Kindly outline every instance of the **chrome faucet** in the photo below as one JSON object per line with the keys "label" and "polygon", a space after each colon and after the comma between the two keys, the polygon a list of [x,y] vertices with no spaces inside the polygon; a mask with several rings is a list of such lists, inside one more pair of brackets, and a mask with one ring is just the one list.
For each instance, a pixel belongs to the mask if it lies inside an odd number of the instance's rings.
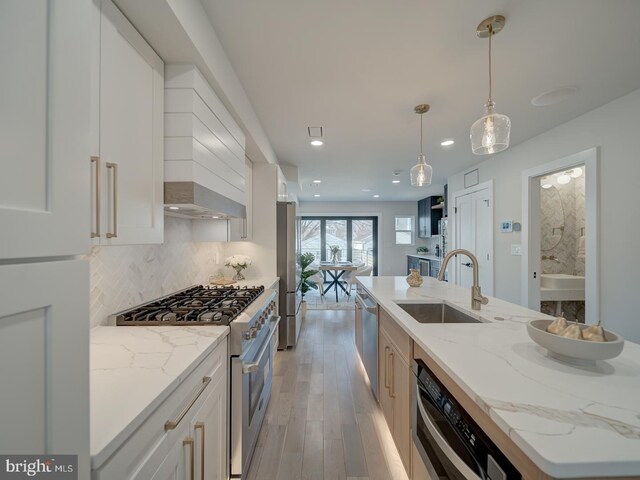
{"label": "chrome faucet", "polygon": [[479,268],[478,261],[474,254],[465,249],[457,249],[449,252],[444,258],[437,278],[439,281],[443,281],[448,263],[452,257],[458,254],[465,254],[471,261],[473,269],[473,285],[471,291],[471,295],[472,299],[471,306],[473,310],[480,310],[482,305],[486,305],[489,299],[481,294],[481,289],[478,283],[478,270]]}

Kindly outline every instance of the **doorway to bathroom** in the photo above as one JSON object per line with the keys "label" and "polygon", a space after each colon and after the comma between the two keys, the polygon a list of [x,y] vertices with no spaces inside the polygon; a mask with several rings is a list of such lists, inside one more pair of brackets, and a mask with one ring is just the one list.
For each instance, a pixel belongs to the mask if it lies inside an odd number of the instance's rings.
{"label": "doorway to bathroom", "polygon": [[599,318],[598,251],[598,196],[597,149],[591,149],[527,171],[523,173],[523,260],[522,279],[524,304],[530,308],[554,316],[563,315],[569,320],[592,323],[597,322]]}

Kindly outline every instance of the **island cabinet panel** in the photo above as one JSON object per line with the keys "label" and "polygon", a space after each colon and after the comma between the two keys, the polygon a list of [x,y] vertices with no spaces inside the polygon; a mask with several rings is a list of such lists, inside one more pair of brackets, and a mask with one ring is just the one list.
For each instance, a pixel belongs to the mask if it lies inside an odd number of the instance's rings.
{"label": "island cabinet panel", "polygon": [[411,410],[410,389],[412,373],[408,362],[411,357],[411,339],[397,324],[382,307],[379,311],[380,322],[379,343],[379,370],[380,374],[379,389],[379,400],[386,420],[388,424],[406,471],[410,476],[411,466]]}

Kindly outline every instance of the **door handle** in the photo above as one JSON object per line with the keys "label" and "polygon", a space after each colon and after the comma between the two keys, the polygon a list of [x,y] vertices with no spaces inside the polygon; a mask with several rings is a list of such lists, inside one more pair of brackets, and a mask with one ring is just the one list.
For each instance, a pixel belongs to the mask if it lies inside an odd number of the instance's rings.
{"label": "door handle", "polygon": [[100,156],[91,156],[90,160],[92,164],[95,163],[95,204],[96,202],[95,211],[95,224],[96,226],[95,231],[91,231],[91,238],[101,237],[100,228],[100,213],[101,187]]}
{"label": "door handle", "polygon": [[113,212],[112,216],[113,220],[113,227],[112,232],[107,232],[106,235],[107,238],[117,238],[118,212],[118,204],[117,200],[118,186],[118,167],[117,163],[106,162],[106,168],[113,170],[113,188],[112,192],[113,196]]}
{"label": "door handle", "polygon": [[463,263],[460,265],[468,267],[472,267],[472,263],[470,262],[466,262],[468,263]]}
{"label": "door handle", "polygon": [[385,366],[384,370],[385,380],[385,388],[389,389],[390,387],[388,381],[388,376],[389,378],[388,371],[388,364],[389,352],[390,348],[387,346],[385,346]]}
{"label": "door handle", "polygon": [[392,350],[390,353],[391,365],[391,370],[390,391],[390,397],[392,398],[396,398],[394,385],[395,381],[395,354]]}
{"label": "door handle", "polygon": [[196,431],[200,429],[202,430],[201,453],[201,480],[205,480],[205,424],[202,422],[197,422],[194,428]]}

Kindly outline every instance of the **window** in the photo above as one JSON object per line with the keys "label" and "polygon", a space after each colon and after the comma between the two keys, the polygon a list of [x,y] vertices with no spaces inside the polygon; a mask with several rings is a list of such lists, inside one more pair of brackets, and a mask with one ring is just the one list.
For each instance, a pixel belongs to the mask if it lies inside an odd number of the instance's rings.
{"label": "window", "polygon": [[377,255],[378,249],[377,245],[378,233],[377,229],[378,217],[334,216],[302,216],[300,223],[301,251],[313,253],[317,261],[326,261],[331,259],[330,247],[335,246],[339,251],[337,257],[337,261],[351,261],[357,265],[373,266],[373,275],[377,275]]}
{"label": "window", "polygon": [[395,216],[395,245],[414,245],[414,230],[415,220],[414,216]]}

